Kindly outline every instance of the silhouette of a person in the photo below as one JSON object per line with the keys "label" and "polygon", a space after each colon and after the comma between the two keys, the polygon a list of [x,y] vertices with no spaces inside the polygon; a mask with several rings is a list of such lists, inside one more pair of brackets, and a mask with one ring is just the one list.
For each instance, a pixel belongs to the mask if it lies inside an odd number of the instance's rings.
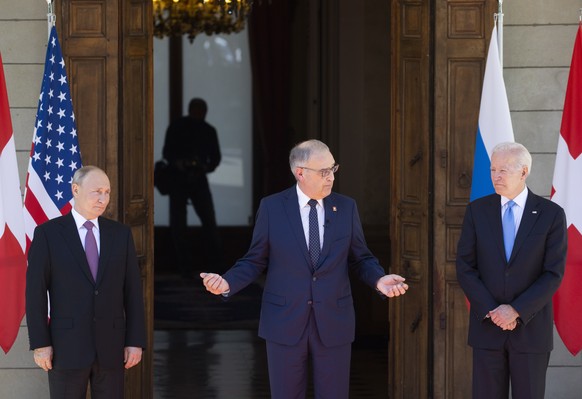
{"label": "silhouette of a person", "polygon": [[194,264],[192,253],[192,243],[188,241],[187,230],[187,205],[190,200],[201,222],[207,256],[208,266],[216,270],[220,269],[222,261],[222,247],[216,221],[214,206],[206,174],[214,171],[221,161],[221,156],[216,129],[205,121],[207,110],[207,104],[203,99],[195,98],[190,101],[188,115],[179,118],[171,123],[167,130],[163,152],[163,156],[168,162],[172,171],[173,181],[170,191],[170,228],[178,263],[178,269],[184,277],[192,277]]}

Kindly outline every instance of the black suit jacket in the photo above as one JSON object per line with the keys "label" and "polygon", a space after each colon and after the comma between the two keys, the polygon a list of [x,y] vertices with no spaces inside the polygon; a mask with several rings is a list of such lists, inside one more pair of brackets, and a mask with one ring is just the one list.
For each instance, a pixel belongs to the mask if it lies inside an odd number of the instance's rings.
{"label": "black suit jacket", "polygon": [[259,330],[259,335],[266,340],[285,345],[293,345],[298,342],[313,311],[321,341],[328,347],[348,344],[354,340],[355,318],[351,288],[348,273],[350,268],[365,283],[373,288],[385,272],[367,248],[355,201],[343,195],[332,193],[323,200],[325,212],[324,241],[318,264],[314,271],[310,259],[301,219],[296,186],[286,190],[263,199],[259,207],[250,248],[246,255],[241,259],[223,276],[230,286],[231,294],[235,294],[254,280],[267,268],[267,274],[262,303]]}
{"label": "black suit jacket", "polygon": [[[469,345],[475,348],[488,349],[502,349],[507,339],[515,350],[523,352],[549,352],[553,347],[553,322],[552,297],[559,286],[564,273],[567,247],[566,215],[560,206],[529,191],[523,214],[509,262],[505,257],[501,216],[501,200],[499,195],[493,194],[474,201],[467,206],[461,236],[458,244],[456,265],[458,281],[470,303]],[[504,331],[486,318],[487,313],[502,304],[510,304],[520,315],[519,324],[514,331]]]}
{"label": "black suit jacket", "polygon": [[[29,250],[26,293],[26,308],[30,345],[31,349],[48,346],[54,346],[53,368],[68,369],[89,367],[96,358],[102,367],[123,367],[124,347],[129,346],[145,348],[146,342],[142,286],[132,235],[128,227],[111,220],[99,217],[100,239],[100,254],[98,274],[95,282],[91,274],[73,216],[69,214],[53,219],[37,227]],[[50,296],[50,323],[47,312],[47,290]]]}

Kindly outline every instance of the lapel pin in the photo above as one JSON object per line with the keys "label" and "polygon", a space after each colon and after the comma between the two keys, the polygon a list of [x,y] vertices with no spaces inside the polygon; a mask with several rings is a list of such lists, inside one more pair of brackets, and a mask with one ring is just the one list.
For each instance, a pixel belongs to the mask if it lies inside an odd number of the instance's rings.
{"label": "lapel pin", "polygon": [[532,213],[533,214],[537,214],[538,213],[537,210],[533,210]]}
{"label": "lapel pin", "polygon": [[337,207],[335,206],[333,206],[332,209],[333,212],[336,212],[337,211]]}

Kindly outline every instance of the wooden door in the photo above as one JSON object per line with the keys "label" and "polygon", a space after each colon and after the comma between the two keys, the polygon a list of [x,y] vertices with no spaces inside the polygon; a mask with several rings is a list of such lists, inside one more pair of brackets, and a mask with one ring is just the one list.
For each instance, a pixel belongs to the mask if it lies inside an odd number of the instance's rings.
{"label": "wooden door", "polygon": [[469,202],[475,141],[482,84],[485,66],[487,46],[493,25],[493,16],[498,2],[489,0],[474,1],[448,0],[438,0],[435,6],[434,127],[434,204],[433,223],[434,229],[433,328],[434,358],[433,362],[434,376],[434,397],[450,399],[471,397],[472,352],[467,343],[467,334],[469,317],[464,295],[457,282],[455,261],[456,251],[466,204]]}
{"label": "wooden door", "polygon": [[392,223],[392,264],[395,272],[406,276],[411,287],[408,295],[392,302],[391,312],[390,379],[391,395],[395,398],[466,398],[471,396],[471,351],[467,344],[468,313],[463,293],[456,280],[455,264],[456,248],[466,204],[469,200],[475,138],[487,47],[497,2],[489,0],[394,0],[392,10],[393,32],[393,96],[391,153]]}
{"label": "wooden door", "polygon": [[151,0],[62,0],[55,4],[57,11],[57,27],[68,72],[82,158],[84,165],[97,165],[106,171],[111,181],[112,195],[106,216],[119,221],[131,227],[137,251],[143,284],[148,336],[148,346],[141,364],[126,372],[126,398],[151,398],[153,394],[152,368],[153,322],[153,130],[152,20]]}
{"label": "wooden door", "polygon": [[389,375],[391,398],[428,398],[430,387],[429,352],[431,347],[429,337],[432,316],[430,310],[431,270],[430,214],[431,190],[431,147],[430,136],[431,130],[430,111],[431,106],[430,89],[431,82],[430,63],[430,0],[393,0],[392,5],[392,89],[391,170],[390,186],[391,190],[391,214],[392,272],[403,275],[410,287],[409,293],[403,297],[390,300],[390,336]]}

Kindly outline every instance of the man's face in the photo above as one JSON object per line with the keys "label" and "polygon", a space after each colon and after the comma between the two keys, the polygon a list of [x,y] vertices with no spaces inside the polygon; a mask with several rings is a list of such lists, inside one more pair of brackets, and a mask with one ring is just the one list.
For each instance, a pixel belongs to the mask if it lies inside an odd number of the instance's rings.
{"label": "man's face", "polygon": [[510,199],[514,199],[525,188],[525,181],[528,175],[528,168],[525,166],[521,168],[516,167],[516,160],[514,156],[507,152],[502,152],[493,154],[491,161],[491,177],[493,185],[497,194],[501,195]]}
{"label": "man's face", "polygon": [[326,177],[322,176],[321,170],[333,168],[335,161],[332,155],[329,151],[313,154],[309,160],[301,167],[296,168],[296,175],[299,187],[301,191],[312,199],[318,200],[327,197],[331,192],[335,178],[334,173],[330,172]]}
{"label": "man's face", "polygon": [[93,170],[87,174],[80,184],[72,184],[72,190],[75,201],[74,206],[76,211],[88,220],[96,218],[102,215],[106,208],[109,202],[111,189],[109,180],[104,172],[97,170]]}

